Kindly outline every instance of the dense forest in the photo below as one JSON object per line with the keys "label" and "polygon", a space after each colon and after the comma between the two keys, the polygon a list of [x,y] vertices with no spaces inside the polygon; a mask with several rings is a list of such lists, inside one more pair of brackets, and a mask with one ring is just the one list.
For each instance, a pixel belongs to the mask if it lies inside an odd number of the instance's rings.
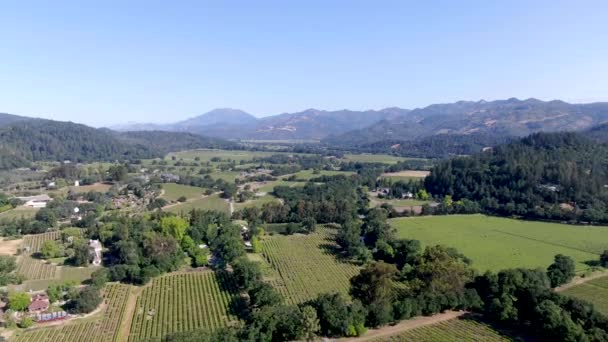
{"label": "dense forest", "polygon": [[425,181],[426,190],[436,196],[452,196],[453,200],[467,199],[478,202],[483,210],[489,213],[544,219],[572,220],[608,223],[608,147],[577,133],[537,133],[516,142],[500,146],[473,156],[456,158],[442,162],[434,167],[431,174]]}
{"label": "dense forest", "polygon": [[173,150],[179,150],[195,148],[237,148],[236,144],[218,139],[183,133],[159,132],[134,132],[118,133],[105,129],[97,129],[76,123],[37,119],[15,122],[0,128],[0,166],[4,169],[16,167],[27,166],[29,161],[52,160],[59,161],[68,160],[81,162],[105,160],[127,160],[160,157]]}

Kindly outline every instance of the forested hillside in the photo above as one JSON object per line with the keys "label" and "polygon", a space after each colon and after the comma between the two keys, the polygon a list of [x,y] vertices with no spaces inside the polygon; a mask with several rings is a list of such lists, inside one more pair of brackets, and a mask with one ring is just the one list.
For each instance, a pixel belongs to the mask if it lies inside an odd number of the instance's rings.
{"label": "forested hillside", "polygon": [[105,129],[97,129],[76,123],[37,119],[32,119],[13,123],[0,128],[0,153],[1,161],[0,166],[4,169],[28,165],[28,161],[52,160],[59,161],[68,160],[81,162],[85,161],[116,160],[160,157],[170,151],[183,149],[196,148],[234,147],[234,144],[217,139],[201,137],[194,134],[162,132],[136,132],[118,133]]}
{"label": "forested hillside", "polygon": [[479,153],[471,157],[461,157],[445,161],[435,166],[424,182],[428,191],[437,196],[452,196],[454,200],[467,199],[478,202],[484,211],[505,215],[520,215],[526,217],[553,219],[574,219],[592,222],[608,222],[608,147],[576,133],[537,133],[516,142],[499,146],[489,151]]}

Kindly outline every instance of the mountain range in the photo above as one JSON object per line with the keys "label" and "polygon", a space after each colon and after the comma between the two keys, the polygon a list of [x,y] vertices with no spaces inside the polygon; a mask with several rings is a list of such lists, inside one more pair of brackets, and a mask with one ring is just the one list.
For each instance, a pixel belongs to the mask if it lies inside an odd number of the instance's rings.
{"label": "mountain range", "polygon": [[218,109],[190,119],[165,125],[139,124],[112,127],[117,130],[161,130],[187,132],[228,139],[247,140],[307,140],[320,141],[333,145],[361,146],[386,141],[409,141],[439,135],[483,135],[503,138],[523,136],[539,131],[548,131],[583,130],[608,121],[608,103],[572,104],[557,100],[551,101],[543,101],[531,98],[524,100],[512,98],[506,100],[488,101],[462,101],[445,104],[435,104],[422,108],[411,110],[394,107],[378,110],[356,111],[348,110],[330,111],[311,109],[294,113],[288,113],[258,118],[238,109]]}

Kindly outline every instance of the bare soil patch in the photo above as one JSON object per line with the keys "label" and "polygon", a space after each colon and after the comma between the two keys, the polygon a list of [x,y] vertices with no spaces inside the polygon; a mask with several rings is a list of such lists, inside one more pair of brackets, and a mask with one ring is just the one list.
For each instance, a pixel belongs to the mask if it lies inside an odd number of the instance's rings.
{"label": "bare soil patch", "polygon": [[19,239],[11,240],[2,239],[0,242],[0,255],[15,255],[22,244],[23,243],[23,239]]}

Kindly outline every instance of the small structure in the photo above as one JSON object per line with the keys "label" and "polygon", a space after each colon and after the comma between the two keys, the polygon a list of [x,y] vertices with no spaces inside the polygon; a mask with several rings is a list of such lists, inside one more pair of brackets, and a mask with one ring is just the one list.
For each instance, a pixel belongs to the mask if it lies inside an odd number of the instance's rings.
{"label": "small structure", "polygon": [[37,314],[35,320],[40,323],[48,322],[66,319],[69,315],[64,311],[57,311],[59,312],[45,313],[41,313]]}
{"label": "small structure", "polygon": [[53,199],[52,198],[45,194],[41,194],[43,195],[16,197],[16,198],[24,202],[24,205],[29,207],[36,208],[45,208],[48,202],[49,202]]}
{"label": "small structure", "polygon": [[80,185],[79,180],[75,180],[77,181],[74,181],[74,187],[79,187]]}
{"label": "small structure", "polygon": [[180,179],[181,178],[177,175],[170,173],[164,173],[160,175],[162,182],[178,182]]}
{"label": "small structure", "polygon": [[36,294],[32,299],[31,303],[28,307],[28,311],[31,313],[39,313],[45,311],[49,308],[50,304],[48,296],[45,294]]}
{"label": "small structure", "polygon": [[93,259],[92,264],[96,266],[97,266],[101,265],[102,259],[102,245],[100,241],[98,240],[89,240],[89,252]]}
{"label": "small structure", "polygon": [[409,192],[405,192],[402,194],[402,198],[407,199],[412,199],[413,197],[413,193]]}

